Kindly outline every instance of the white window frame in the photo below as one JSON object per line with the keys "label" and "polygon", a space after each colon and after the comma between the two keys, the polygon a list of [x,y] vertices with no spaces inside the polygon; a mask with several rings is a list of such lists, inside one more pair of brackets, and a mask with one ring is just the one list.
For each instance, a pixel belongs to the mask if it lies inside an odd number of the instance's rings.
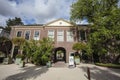
{"label": "white window frame", "polygon": [[[41,30],[35,30],[34,31],[33,39],[36,40],[40,40],[40,31]],[[37,31],[39,32],[39,34],[36,38],[35,33]]]}
{"label": "white window frame", "polygon": [[55,30],[48,30],[48,37],[52,39],[54,42],[55,36]]}
{"label": "white window frame", "polygon": [[[64,30],[57,30],[57,40],[58,42],[64,42]],[[60,39],[60,37],[63,39]],[[61,32],[61,33],[60,33]],[[62,34],[61,34],[62,33]]]}
{"label": "white window frame", "polygon": [[29,37],[28,41],[29,39],[30,41],[31,31],[32,30],[25,30],[24,37],[25,39],[28,40],[25,38],[26,36],[26,32],[29,31],[30,31]]}
{"label": "white window frame", "polygon": [[69,30],[67,30],[66,33],[66,41],[69,42],[73,42],[74,40],[73,32]]}
{"label": "white window frame", "polygon": [[[18,37],[17,35],[19,31],[16,32],[16,37]],[[22,31],[20,29],[21,33],[21,36],[20,37],[22,37]]]}

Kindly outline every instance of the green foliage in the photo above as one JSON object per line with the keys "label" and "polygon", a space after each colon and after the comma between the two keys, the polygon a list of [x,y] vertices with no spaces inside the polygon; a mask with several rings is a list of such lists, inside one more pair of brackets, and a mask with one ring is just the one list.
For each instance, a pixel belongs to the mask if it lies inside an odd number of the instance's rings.
{"label": "green foliage", "polygon": [[99,16],[104,16],[108,15],[109,17],[110,11],[113,9],[111,8],[117,7],[118,3],[119,0],[77,0],[77,2],[73,3],[71,7],[71,20],[76,20],[74,21],[80,20],[86,18],[88,19],[88,21],[93,23],[96,18],[97,18],[98,20]]}
{"label": "green foliage", "polygon": [[3,29],[10,34],[11,28],[12,27],[8,26]]}
{"label": "green foliage", "polygon": [[19,25],[23,25],[23,23],[21,19],[21,18],[16,17],[12,19],[9,19],[6,21],[7,27],[5,27],[5,30],[9,32],[9,34],[11,30],[11,26]]}
{"label": "green foliage", "polygon": [[5,53],[4,53],[0,51],[0,57],[5,57]]}
{"label": "green foliage", "polygon": [[56,54],[59,54],[64,53],[60,50],[56,52],[58,53]]}
{"label": "green foliage", "polygon": [[79,51],[82,50],[84,50],[86,46],[85,43],[80,42],[73,44],[73,48],[72,46],[73,50]]}
{"label": "green foliage", "polygon": [[49,38],[43,38],[43,39],[38,42],[40,43],[37,43],[37,48],[35,52],[33,52],[33,60],[35,64],[40,65],[45,65],[50,59],[51,54],[53,49],[53,41]]}
{"label": "green foliage", "polygon": [[21,54],[17,54],[16,57],[17,58],[22,58],[22,55]]}
{"label": "green foliage", "polygon": [[16,58],[21,58],[21,60],[24,60],[25,59],[25,55],[23,54],[19,54],[19,52],[16,56]]}
{"label": "green foliage", "polygon": [[6,23],[8,27],[18,25],[23,25],[23,23],[21,19],[22,18],[19,18],[15,17],[15,18],[7,20]]}
{"label": "green foliage", "polygon": [[119,32],[120,28],[120,8],[118,6],[118,1],[120,0],[77,0],[71,7],[71,20],[74,21],[79,21],[84,19],[84,18],[88,20],[89,23],[92,23],[92,25],[89,25],[91,29],[91,32],[88,39],[88,44],[90,44],[88,52],[89,51],[90,51],[90,53],[92,48],[92,52],[98,53],[100,55],[107,53],[108,51],[114,53],[120,53],[120,49],[119,51],[120,45],[120,30]]}
{"label": "green foliage", "polygon": [[7,39],[9,38],[4,37],[0,37],[0,51],[6,54],[7,57],[12,47],[12,43],[11,40]]}
{"label": "green foliage", "polygon": [[95,65],[101,66],[105,67],[114,68],[120,69],[120,64],[113,64],[109,63],[105,64],[101,63],[95,63]]}
{"label": "green foliage", "polygon": [[14,44],[21,47],[19,48],[22,49],[23,49],[23,47],[26,41],[25,39],[20,37],[17,37],[12,39],[13,44]]}

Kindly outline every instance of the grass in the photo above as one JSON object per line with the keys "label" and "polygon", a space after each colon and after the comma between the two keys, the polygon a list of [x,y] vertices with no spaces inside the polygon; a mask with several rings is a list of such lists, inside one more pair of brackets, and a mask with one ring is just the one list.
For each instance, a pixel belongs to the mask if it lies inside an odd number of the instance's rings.
{"label": "grass", "polygon": [[95,63],[95,65],[104,67],[113,68],[120,69],[120,64],[116,64],[108,63],[104,64],[106,63]]}

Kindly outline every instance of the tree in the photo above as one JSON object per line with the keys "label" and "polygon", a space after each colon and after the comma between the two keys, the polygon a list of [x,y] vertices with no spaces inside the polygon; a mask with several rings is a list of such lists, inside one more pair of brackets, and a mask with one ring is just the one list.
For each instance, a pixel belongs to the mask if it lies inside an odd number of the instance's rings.
{"label": "tree", "polygon": [[120,45],[120,31],[119,33],[120,27],[120,8],[118,6],[118,1],[120,0],[79,0],[73,4],[71,8],[71,20],[74,21],[78,21],[84,19],[84,18],[88,20],[89,23],[92,23],[89,25],[91,29],[91,33],[90,33],[88,42],[91,46],[92,51],[96,54],[96,52],[99,56],[103,55],[108,52],[112,52],[114,54],[118,54],[116,53],[120,54],[120,49],[119,51]]}
{"label": "tree", "polygon": [[38,45],[38,46],[35,52],[33,53],[34,55],[33,54],[34,63],[38,65],[45,65],[49,60],[50,62],[50,58],[52,53],[53,47],[53,43],[52,39],[48,38],[44,38],[38,42],[40,43],[36,45]]}
{"label": "tree", "polygon": [[1,52],[5,53],[7,54],[5,54],[7,58],[9,54],[12,47],[12,43],[11,40],[7,39],[9,38],[4,37],[0,37],[0,51],[3,51]]}
{"label": "tree", "polygon": [[9,19],[6,21],[7,27],[5,27],[5,30],[9,32],[10,34],[11,28],[10,26],[21,25],[23,25],[23,23],[21,19],[22,18],[18,18],[16,17],[12,19]]}
{"label": "tree", "polygon": [[35,44],[38,44],[38,41],[32,40],[28,40],[30,41],[26,41],[24,46],[23,51],[27,59],[27,63],[29,59],[30,62],[34,61],[31,59],[33,59],[33,55],[35,55],[32,53],[36,53],[35,52],[38,48],[39,46]]}
{"label": "tree", "polygon": [[17,37],[12,39],[13,46],[11,54],[12,58],[13,56],[13,51],[15,46],[19,46],[19,50],[20,54],[22,54],[24,45],[25,45],[25,41],[27,41],[25,39],[20,37]]}
{"label": "tree", "polygon": [[86,44],[81,42],[80,42],[73,44],[73,48],[72,46],[73,50],[76,50],[78,52],[84,50],[86,46]]}
{"label": "tree", "polygon": [[8,19],[6,22],[6,23],[8,27],[18,25],[23,25],[23,23],[21,19],[22,18],[18,18],[16,17],[12,19]]}

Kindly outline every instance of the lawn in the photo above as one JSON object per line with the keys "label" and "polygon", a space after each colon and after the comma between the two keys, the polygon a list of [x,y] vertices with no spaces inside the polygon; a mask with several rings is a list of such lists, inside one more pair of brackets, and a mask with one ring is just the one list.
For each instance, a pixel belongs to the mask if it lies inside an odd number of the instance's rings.
{"label": "lawn", "polygon": [[95,65],[105,67],[111,68],[115,68],[120,69],[120,64],[116,64],[108,63],[95,63]]}

